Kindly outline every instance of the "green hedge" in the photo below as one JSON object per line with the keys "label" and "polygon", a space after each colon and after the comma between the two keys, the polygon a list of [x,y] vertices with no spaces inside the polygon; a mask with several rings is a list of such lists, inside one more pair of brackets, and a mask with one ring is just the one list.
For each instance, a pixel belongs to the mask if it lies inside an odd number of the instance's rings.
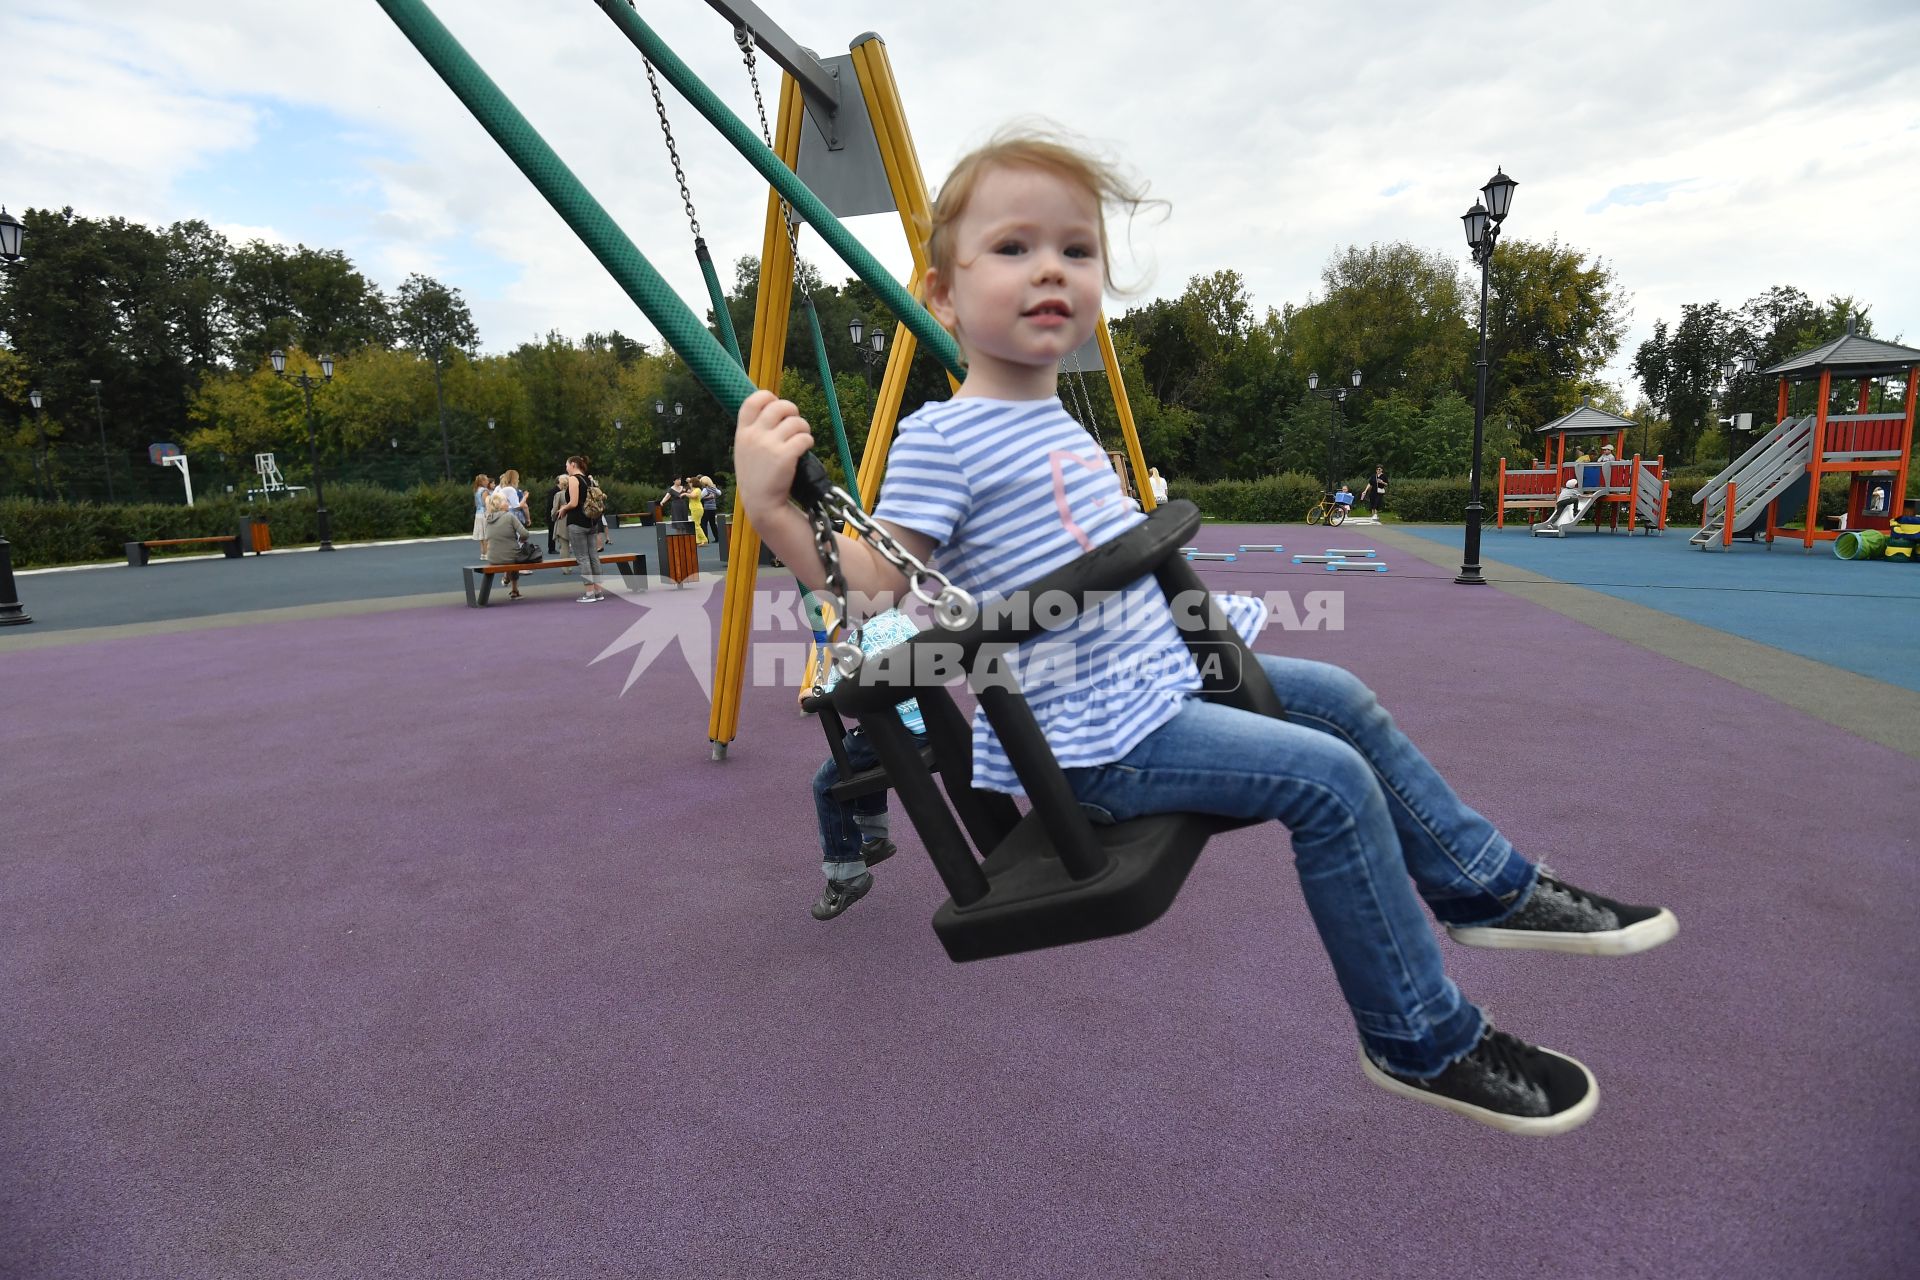
{"label": "green hedge", "polygon": [[[1193,501],[1207,518],[1246,523],[1298,523],[1304,521],[1309,509],[1320,500],[1324,491],[1319,478],[1293,473],[1250,481],[1224,480],[1201,484],[1175,483],[1169,495]],[[1398,480],[1391,483],[1385,511],[1403,521],[1434,522],[1463,522],[1469,493],[1468,479],[1463,478]],[[1491,510],[1492,492],[1483,485],[1483,499]]]}
{"label": "green hedge", "polygon": [[[267,519],[275,547],[316,543],[314,495],[306,492],[267,504],[238,502],[226,494],[205,499],[192,508],[174,504],[51,504],[28,498],[0,498],[0,532],[11,542],[13,561],[20,568],[121,559],[127,541],[208,536],[234,532],[241,514]],[[328,487],[331,535],[338,542],[457,535],[471,530],[473,492],[467,482],[439,482],[400,492],[352,482]],[[1224,480],[1200,484],[1174,483],[1171,495],[1194,501],[1208,518],[1245,523],[1299,523],[1324,492],[1317,477],[1291,473],[1248,481]],[[1460,523],[1468,500],[1468,481],[1463,478],[1395,480],[1385,510],[1390,517],[1407,522]],[[1690,495],[1716,474],[1715,469],[1687,468],[1672,475],[1668,522],[1676,526],[1698,525],[1699,517]],[[610,510],[623,513],[649,510],[660,489],[653,484],[607,481]],[[1839,475],[1823,483],[1821,510],[1825,515],[1845,512],[1848,478]],[[546,490],[531,494],[535,526],[544,525]],[[1495,476],[1488,475],[1482,490],[1489,521],[1493,518]]]}
{"label": "green hedge", "polygon": [[[178,504],[57,504],[29,498],[0,498],[0,534],[11,542],[13,563],[20,568],[120,560],[127,542],[234,534],[243,515],[265,520],[276,548],[317,543],[316,502],[310,490],[268,503],[245,503],[225,494],[200,500],[191,508]],[[336,543],[456,535],[471,530],[473,511],[472,485],[456,481],[420,485],[400,492],[358,482],[327,486],[331,536]],[[618,513],[648,510],[660,491],[654,485],[608,482],[610,508]],[[545,526],[546,490],[529,495],[536,527]],[[188,547],[181,554],[206,554],[206,547]]]}

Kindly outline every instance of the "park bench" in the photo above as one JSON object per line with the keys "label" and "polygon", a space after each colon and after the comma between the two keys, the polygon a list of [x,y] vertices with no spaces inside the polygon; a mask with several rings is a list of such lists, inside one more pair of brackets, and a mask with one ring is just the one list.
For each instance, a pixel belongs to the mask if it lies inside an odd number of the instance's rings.
{"label": "park bench", "polygon": [[243,551],[239,534],[185,538],[125,542],[125,549],[128,565],[134,567],[144,566],[149,563],[151,549],[192,544],[221,543],[224,555],[228,558],[242,558]]}
{"label": "park bench", "polygon": [[[466,566],[462,569],[468,606],[477,608],[487,606],[495,577],[509,573],[528,573],[551,569],[577,568],[578,561],[574,559],[547,559],[525,563],[487,564]],[[647,561],[643,553],[601,554],[599,560],[604,565],[616,566],[630,583],[636,582],[645,590]]]}

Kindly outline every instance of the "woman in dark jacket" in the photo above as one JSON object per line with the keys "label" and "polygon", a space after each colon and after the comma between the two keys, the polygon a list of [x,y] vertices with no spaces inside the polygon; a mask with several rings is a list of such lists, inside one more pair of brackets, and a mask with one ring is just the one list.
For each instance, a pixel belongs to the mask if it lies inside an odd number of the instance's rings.
{"label": "woman in dark jacket", "polygon": [[1363,494],[1363,499],[1376,523],[1384,502],[1388,481],[1386,473],[1383,465],[1376,465],[1373,475],[1369,480]]}

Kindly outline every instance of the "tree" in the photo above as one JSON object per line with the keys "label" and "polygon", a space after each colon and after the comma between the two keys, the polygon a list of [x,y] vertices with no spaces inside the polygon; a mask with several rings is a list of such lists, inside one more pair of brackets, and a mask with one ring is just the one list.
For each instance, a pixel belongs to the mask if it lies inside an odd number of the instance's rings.
{"label": "tree", "polygon": [[1322,272],[1325,295],[1285,314],[1297,370],[1332,378],[1358,367],[1364,374],[1356,409],[1363,414],[1372,398],[1399,393],[1418,406],[1447,391],[1469,389],[1476,333],[1468,320],[1470,299],[1462,272],[1449,256],[1402,243],[1351,246],[1333,258]]}
{"label": "tree", "polygon": [[274,349],[299,349],[342,356],[367,345],[386,345],[392,341],[394,317],[381,290],[357,270],[343,252],[254,241],[233,252],[227,294],[233,332],[229,361],[233,366],[250,368]]}
{"label": "tree", "polygon": [[[1416,477],[1448,477],[1464,475],[1470,471],[1474,411],[1472,403],[1457,392],[1447,392],[1429,405],[1420,426],[1413,467],[1407,474]],[[1513,441],[1490,420],[1483,427],[1483,458],[1495,458],[1517,454]]]}
{"label": "tree", "polygon": [[395,328],[401,343],[432,362],[445,477],[453,479],[442,370],[451,351],[469,355],[479,342],[478,332],[460,292],[420,273],[411,273],[399,289],[394,314]]}
{"label": "tree", "polygon": [[1626,305],[1610,266],[1598,258],[1589,263],[1581,252],[1552,241],[1543,243],[1515,240],[1502,243],[1491,262],[1489,288],[1489,368],[1488,413],[1510,414],[1527,427],[1539,426],[1568,411],[1601,389],[1600,373],[1617,352],[1625,328]]}

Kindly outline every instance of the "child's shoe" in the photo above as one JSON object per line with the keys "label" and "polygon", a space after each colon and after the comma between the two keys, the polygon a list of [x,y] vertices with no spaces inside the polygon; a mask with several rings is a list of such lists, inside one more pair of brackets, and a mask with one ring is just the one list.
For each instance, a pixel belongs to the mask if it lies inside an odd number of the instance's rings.
{"label": "child's shoe", "polygon": [[864,872],[850,881],[828,880],[821,896],[811,907],[811,914],[815,920],[826,921],[836,918],[871,890],[875,880],[869,872]]}
{"label": "child's shoe", "polygon": [[1497,949],[1531,949],[1580,954],[1623,955],[1650,949],[1675,937],[1678,929],[1677,918],[1666,908],[1628,905],[1570,886],[1542,869],[1531,893],[1519,909],[1497,924],[1476,926],[1446,926],[1450,936],[1460,944]]}
{"label": "child's shoe", "polygon": [[897,850],[895,845],[889,838],[863,838],[860,847],[861,857],[869,868],[882,862],[894,855]]}
{"label": "child's shoe", "polygon": [[1598,1100],[1598,1084],[1584,1065],[1570,1057],[1525,1042],[1489,1026],[1475,1049],[1430,1080],[1415,1079],[1381,1069],[1362,1051],[1363,1070],[1369,1079],[1392,1093],[1436,1105],[1504,1131],[1527,1136],[1551,1136],[1574,1129],[1593,1116]]}

